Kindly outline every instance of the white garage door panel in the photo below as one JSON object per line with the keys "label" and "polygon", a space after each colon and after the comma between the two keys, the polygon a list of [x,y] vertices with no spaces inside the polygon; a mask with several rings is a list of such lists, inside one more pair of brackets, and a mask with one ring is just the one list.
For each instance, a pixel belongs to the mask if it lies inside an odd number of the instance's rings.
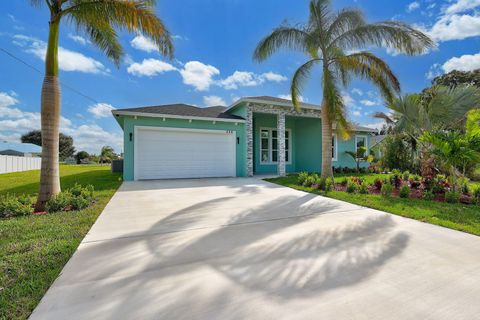
{"label": "white garage door panel", "polygon": [[224,177],[235,176],[235,133],[227,133],[226,131],[206,130],[171,129],[152,129],[138,128],[136,133],[135,152],[135,180],[146,179],[189,178],[214,177]]}

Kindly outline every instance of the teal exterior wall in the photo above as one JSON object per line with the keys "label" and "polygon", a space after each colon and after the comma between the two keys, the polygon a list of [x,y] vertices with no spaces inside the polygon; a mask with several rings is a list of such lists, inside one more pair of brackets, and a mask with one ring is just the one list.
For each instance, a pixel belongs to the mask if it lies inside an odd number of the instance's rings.
{"label": "teal exterior wall", "polygon": [[[321,120],[314,118],[306,118],[290,117],[286,116],[286,129],[291,129],[292,139],[292,163],[286,165],[287,172],[299,172],[303,171],[312,172],[320,172],[322,155],[321,146],[322,133],[321,130]],[[274,174],[277,173],[277,164],[260,164],[260,132],[261,128],[275,128],[277,125],[277,119],[275,115],[254,113],[254,173],[263,174],[270,173]],[[356,168],[356,163],[345,151],[350,150],[355,151],[355,135],[366,136],[368,148],[371,144],[371,135],[367,132],[360,132],[352,134],[350,140],[343,140],[337,136],[337,159],[331,162],[334,167],[345,167]],[[368,163],[364,162],[360,166],[368,168]]]}
{"label": "teal exterior wall", "polygon": [[[254,113],[253,121],[254,133],[254,173],[264,174],[267,173],[277,173],[278,169],[277,164],[262,164],[260,160],[260,132],[261,128],[277,128],[277,116],[275,115],[258,113]],[[292,141],[291,145],[292,149],[291,153],[292,157],[290,163],[286,165],[286,172],[295,172],[295,144],[294,140],[295,130],[295,122],[293,118],[286,117],[286,129],[290,129],[292,134]]]}
{"label": "teal exterior wall", "polygon": [[123,116],[117,120],[124,130],[124,180],[129,181],[134,180],[134,144],[135,138],[133,135],[130,142],[130,133],[135,134],[135,126],[143,126],[166,127],[194,129],[225,130],[236,131],[236,137],[240,139],[236,146],[236,173],[238,177],[246,176],[246,137],[245,126],[243,122],[238,122],[236,126],[234,122],[225,122],[217,121],[214,125],[212,120],[194,120],[190,123],[188,119],[176,119],[166,118],[164,122],[162,118],[142,117],[135,118],[130,116]]}

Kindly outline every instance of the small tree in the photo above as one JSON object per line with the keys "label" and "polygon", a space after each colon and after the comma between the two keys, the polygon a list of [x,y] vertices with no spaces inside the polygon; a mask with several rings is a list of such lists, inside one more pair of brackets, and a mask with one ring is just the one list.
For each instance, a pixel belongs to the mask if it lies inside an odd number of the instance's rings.
{"label": "small tree", "polygon": [[77,164],[81,164],[83,159],[88,159],[90,155],[85,151],[82,151],[78,152],[75,156],[75,157]]}
{"label": "small tree", "polygon": [[[75,150],[74,145],[73,147],[74,142],[73,138],[60,132],[59,137],[59,159],[64,160],[67,158],[74,156]],[[42,135],[40,130],[33,130],[21,136],[22,143],[31,143],[42,147]]]}
{"label": "small tree", "polygon": [[352,151],[345,151],[345,153],[351,157],[356,163],[356,168],[357,174],[360,170],[360,165],[362,162],[366,162],[369,160],[369,156],[367,156],[367,148],[363,146],[362,147],[358,147],[356,152]]}
{"label": "small tree", "polygon": [[114,151],[114,150],[112,147],[108,146],[104,146],[103,148],[102,146],[100,157],[99,155],[100,161],[100,163],[110,163],[110,162],[118,157]]}

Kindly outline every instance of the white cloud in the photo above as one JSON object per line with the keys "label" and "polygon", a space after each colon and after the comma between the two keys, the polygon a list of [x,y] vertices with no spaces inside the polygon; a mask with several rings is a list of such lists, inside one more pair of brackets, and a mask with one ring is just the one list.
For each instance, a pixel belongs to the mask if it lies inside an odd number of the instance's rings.
{"label": "white cloud", "polygon": [[242,71],[235,71],[232,75],[218,82],[219,85],[225,89],[229,90],[232,89],[238,89],[238,87],[248,87],[257,86],[262,84],[267,81],[278,82],[286,81],[287,79],[285,76],[271,72],[269,72],[258,75],[252,72]]}
{"label": "white cloud", "polygon": [[458,0],[458,1],[452,4],[446,8],[445,12],[448,14],[453,14],[467,11],[475,8],[480,6],[480,0]]}
{"label": "white cloud", "polygon": [[221,97],[212,95],[210,96],[204,96],[203,99],[204,105],[208,107],[213,106],[225,106],[226,104],[226,103]]}
{"label": "white cloud", "polygon": [[158,52],[158,47],[153,41],[148,38],[144,37],[143,35],[139,34],[130,42],[131,46],[136,49],[147,52]]}
{"label": "white cloud", "polygon": [[361,104],[367,106],[373,106],[378,105],[378,102],[376,101],[371,100],[367,99],[364,99],[360,101]]}
{"label": "white cloud", "polygon": [[260,78],[262,78],[266,80],[266,81],[279,82],[287,81],[288,79],[287,77],[280,74],[275,73],[270,71],[261,75]]}
{"label": "white cloud", "polygon": [[357,88],[355,88],[350,91],[354,94],[359,95],[357,96],[361,96],[363,95],[363,91]]}
{"label": "white cloud", "polygon": [[407,8],[407,12],[412,12],[419,8],[420,8],[420,3],[417,1],[415,1],[408,4]]}
{"label": "white cloud", "polygon": [[112,115],[111,111],[115,109],[112,105],[105,103],[97,103],[93,105],[92,105],[88,108],[88,112],[89,112],[94,115],[95,118],[98,118],[111,117]]}
{"label": "white cloud", "polygon": [[122,148],[123,134],[118,130],[114,132],[108,132],[98,125],[94,123],[92,124],[84,124],[73,128],[61,129],[64,133],[72,136],[74,140],[74,145],[77,151],[84,150],[90,153],[99,153],[102,147],[107,145],[113,147],[118,153]]}
{"label": "white cloud", "polygon": [[[282,95],[278,95],[277,97],[282,99],[291,100],[292,100],[291,94],[284,94]],[[300,95],[299,97],[299,101],[301,102],[305,102],[306,101],[304,97]]]}
{"label": "white cloud", "polygon": [[[58,52],[59,58],[59,68],[64,71],[71,72],[78,72],[98,74],[105,74],[110,71],[100,62],[79,52],[69,50],[59,46]],[[26,52],[30,53],[42,60],[45,61],[46,47],[46,43],[38,39],[22,35],[16,35],[13,37],[15,44],[26,48]]]}
{"label": "white cloud", "polygon": [[76,35],[70,33],[69,35],[68,33],[68,37],[74,41],[82,45],[86,45],[89,41],[83,37]]}
{"label": "white cloud", "polygon": [[342,95],[343,103],[346,105],[344,106],[350,107],[355,105],[355,100],[347,93],[343,93]]}
{"label": "white cloud", "polygon": [[476,54],[470,55],[463,55],[459,57],[453,57],[443,64],[442,69],[447,73],[454,70],[463,71],[471,71],[480,68],[480,53]]}
{"label": "white cloud", "polygon": [[425,77],[429,80],[431,80],[438,76],[439,76],[443,73],[442,70],[443,70],[441,65],[437,63],[433,65],[432,65],[429,70],[426,74]]}
{"label": "white cloud", "polygon": [[180,73],[183,79],[183,83],[194,87],[198,91],[207,91],[210,87],[215,82],[213,77],[220,74],[219,70],[213,66],[204,64],[198,61],[188,61],[180,71]]}
{"label": "white cloud", "polygon": [[437,41],[462,40],[471,37],[480,36],[480,15],[478,14],[470,15],[466,14],[462,15],[458,15],[449,15],[443,16],[435,23],[431,29],[426,32],[433,38],[433,39]]}
{"label": "white cloud", "polygon": [[151,58],[149,59],[145,59],[140,63],[133,63],[127,68],[127,72],[131,74],[139,77],[146,76],[155,76],[166,72],[178,70],[174,66],[170,64],[156,59]]}
{"label": "white cloud", "polygon": [[[19,142],[21,135],[33,130],[40,129],[40,113],[21,110],[15,107],[19,102],[15,95],[11,93],[0,92],[0,139],[6,141]],[[77,150],[85,150],[89,152],[99,153],[101,147],[105,145],[109,145],[120,151],[122,148],[122,135],[120,131],[116,132],[108,132],[96,124],[92,124],[76,126],[67,118],[61,116],[60,127],[61,132],[73,137],[75,146]]]}

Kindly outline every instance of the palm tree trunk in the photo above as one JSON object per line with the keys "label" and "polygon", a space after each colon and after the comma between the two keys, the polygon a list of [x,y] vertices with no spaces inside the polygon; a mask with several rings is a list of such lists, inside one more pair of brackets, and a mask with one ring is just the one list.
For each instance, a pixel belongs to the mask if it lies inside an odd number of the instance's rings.
{"label": "palm tree trunk", "polygon": [[50,198],[60,192],[59,159],[59,131],[60,121],[61,99],[60,87],[58,79],[58,43],[59,21],[52,20],[50,23],[48,46],[46,56],[46,74],[44,78],[41,95],[41,121],[42,143],[42,155],[40,181],[40,188],[38,198],[35,207],[36,212],[44,211],[46,203]]}
{"label": "palm tree trunk", "polygon": [[324,100],[322,103],[321,115],[322,125],[322,153],[321,178],[333,178],[332,161],[332,126],[329,115],[328,108],[326,101]]}

